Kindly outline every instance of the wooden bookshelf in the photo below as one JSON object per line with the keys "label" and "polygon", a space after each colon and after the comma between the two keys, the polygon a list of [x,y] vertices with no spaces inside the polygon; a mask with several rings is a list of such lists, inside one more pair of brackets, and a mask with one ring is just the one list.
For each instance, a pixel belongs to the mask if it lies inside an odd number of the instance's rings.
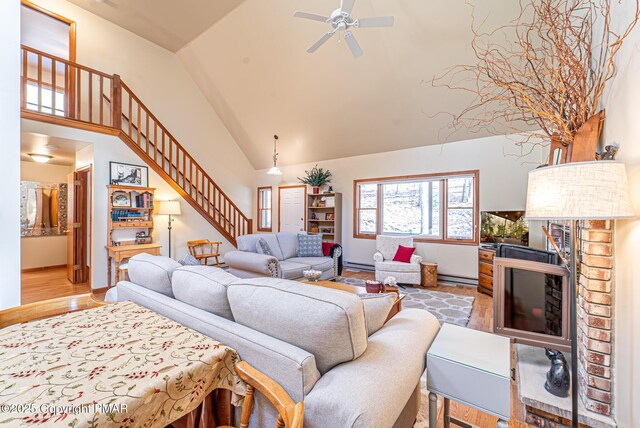
{"label": "wooden bookshelf", "polygon": [[333,242],[338,244],[342,243],[342,193],[323,193],[319,194],[307,194],[307,233],[317,233],[322,234],[324,242]]}
{"label": "wooden bookshelf", "polygon": [[[153,212],[154,194],[155,188],[132,186],[108,185],[108,247],[151,244],[154,225]],[[145,237],[139,236],[143,233]]]}

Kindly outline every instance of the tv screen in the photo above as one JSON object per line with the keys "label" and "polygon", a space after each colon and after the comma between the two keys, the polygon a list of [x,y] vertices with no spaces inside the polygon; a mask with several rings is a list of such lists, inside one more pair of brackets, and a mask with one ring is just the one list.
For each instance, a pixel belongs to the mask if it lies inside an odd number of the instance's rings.
{"label": "tv screen", "polygon": [[504,327],[519,330],[560,337],[562,336],[563,280],[563,275],[558,275],[542,272],[516,268],[506,268],[504,284]]}
{"label": "tv screen", "polygon": [[490,243],[501,244],[503,243],[529,246],[529,229],[528,224],[524,218],[525,213],[523,209],[522,211],[484,211],[481,215],[481,243]]}
{"label": "tv screen", "polygon": [[534,346],[546,346],[563,351],[570,349],[569,306],[570,301],[569,278],[568,270],[561,266],[533,261],[495,257],[494,270],[495,279],[493,312],[494,318],[494,333],[513,338],[516,342]]}

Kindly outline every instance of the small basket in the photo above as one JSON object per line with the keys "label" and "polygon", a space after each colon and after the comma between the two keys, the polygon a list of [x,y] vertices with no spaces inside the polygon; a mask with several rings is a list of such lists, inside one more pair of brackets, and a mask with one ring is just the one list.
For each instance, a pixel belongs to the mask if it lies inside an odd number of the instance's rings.
{"label": "small basket", "polygon": [[435,263],[421,262],[421,287],[436,287],[438,284],[437,264]]}

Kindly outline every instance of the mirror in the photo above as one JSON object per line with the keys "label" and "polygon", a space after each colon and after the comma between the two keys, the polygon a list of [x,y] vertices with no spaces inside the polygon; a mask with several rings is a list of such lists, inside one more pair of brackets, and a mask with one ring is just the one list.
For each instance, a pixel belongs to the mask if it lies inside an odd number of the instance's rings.
{"label": "mirror", "polygon": [[67,232],[67,183],[44,183],[29,181],[21,181],[21,236],[42,236],[65,235]]}

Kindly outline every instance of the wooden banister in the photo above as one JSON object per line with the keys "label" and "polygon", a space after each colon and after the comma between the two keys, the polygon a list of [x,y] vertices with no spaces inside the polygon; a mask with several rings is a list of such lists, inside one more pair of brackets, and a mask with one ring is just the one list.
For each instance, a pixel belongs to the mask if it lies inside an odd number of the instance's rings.
{"label": "wooden banister", "polygon": [[[23,45],[22,50],[22,117],[116,135],[166,181],[193,207],[228,240],[235,245],[238,236],[252,232],[252,220],[248,218],[130,88],[121,79],[119,75],[112,75],[56,57]],[[57,108],[56,95],[64,95],[64,111]],[[29,92],[37,91],[37,102],[29,102]],[[64,79],[56,75],[64,69]],[[57,86],[62,81],[65,86]],[[31,73],[38,77],[30,78]]]}

